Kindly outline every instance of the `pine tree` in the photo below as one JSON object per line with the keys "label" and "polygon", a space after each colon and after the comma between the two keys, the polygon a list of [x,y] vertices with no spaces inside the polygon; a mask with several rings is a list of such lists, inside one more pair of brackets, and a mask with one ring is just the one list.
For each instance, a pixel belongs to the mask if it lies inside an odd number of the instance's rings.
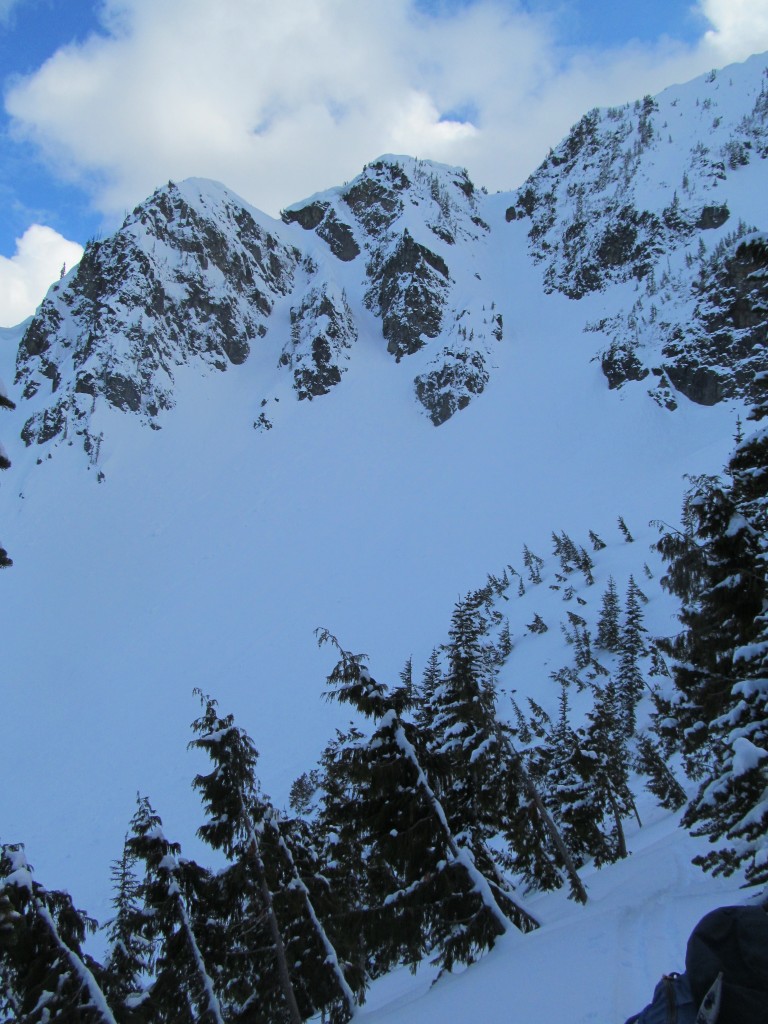
{"label": "pine tree", "polygon": [[645,631],[642,624],[643,618],[640,606],[640,592],[632,576],[630,576],[625,604],[624,622],[621,630],[619,651],[620,661],[617,676],[617,685],[618,697],[622,711],[626,736],[631,736],[635,733],[637,705],[643,693],[645,682],[638,663],[640,658],[646,652],[642,635]]}
{"label": "pine tree", "polygon": [[[193,785],[201,794],[208,818],[198,834],[215,849],[222,850],[233,863],[232,868],[240,886],[244,879],[258,900],[254,900],[246,919],[249,927],[258,932],[258,920],[265,918],[284,1007],[277,1013],[297,1022],[322,1010],[330,1013],[334,1021],[348,1020],[358,1004],[325,923],[321,921],[308,886],[298,868],[307,867],[312,855],[298,825],[291,829],[261,792],[254,772],[258,754],[249,736],[235,724],[232,714],[221,718],[214,699],[197,691],[204,711],[192,725],[196,737],[189,746],[205,751],[215,766],[210,773],[196,775]],[[248,966],[241,961],[234,972],[229,965],[224,969],[229,990],[240,989]],[[261,986],[257,996],[264,1002],[267,998],[263,966],[256,964],[256,969]]]}
{"label": "pine tree", "polygon": [[639,733],[636,738],[637,752],[634,762],[637,771],[646,776],[646,787],[656,798],[660,806],[668,810],[676,811],[683,807],[687,801],[687,795],[667,764],[657,745],[648,733]]}
{"label": "pine tree", "polygon": [[619,651],[620,647],[619,613],[620,607],[618,595],[615,583],[612,576],[608,580],[607,590],[603,593],[601,610],[598,622],[596,642],[596,647],[615,653]]}
{"label": "pine tree", "polygon": [[543,559],[534,553],[524,544],[523,553],[523,561],[525,566],[528,571],[530,580],[534,584],[538,584],[542,582],[541,571],[544,563]]}
{"label": "pine tree", "polygon": [[632,543],[634,539],[622,516],[619,516],[617,521],[620,530],[624,538],[627,543]]}
{"label": "pine tree", "polygon": [[[323,630],[319,641],[333,643],[341,657],[329,678],[330,698],[349,704],[375,722],[372,738],[349,751],[345,772],[354,784],[345,805],[336,808],[345,824],[355,829],[366,852],[365,905],[361,921],[367,945],[373,951],[376,971],[385,971],[397,963],[415,963],[428,953],[448,971],[457,962],[470,962],[513,925],[528,931],[537,923],[519,904],[488,861],[481,845],[474,843],[471,828],[457,836],[429,774],[436,759],[430,755],[418,728],[404,717],[412,702],[404,687],[390,692],[372,679],[361,656],[344,651],[332,635]],[[435,775],[440,772],[438,757]]]}
{"label": "pine tree", "polygon": [[597,687],[595,704],[588,716],[590,723],[586,731],[582,749],[590,765],[590,786],[592,797],[602,809],[602,819],[607,822],[608,849],[595,854],[595,864],[622,859],[628,854],[622,820],[637,811],[628,781],[630,761],[627,748],[623,705],[615,684],[610,680],[601,687]]}
{"label": "pine tree", "polygon": [[152,943],[141,933],[147,923],[139,898],[140,884],[135,872],[135,857],[127,850],[127,836],[121,858],[113,862],[112,873],[114,892],[112,903],[116,915],[106,926],[109,943],[108,955],[104,965],[104,990],[119,1024],[129,1024],[142,1019],[141,1008],[147,997],[147,986],[152,970]]}
{"label": "pine tree", "polygon": [[[687,810],[683,821],[697,835],[708,836],[715,849],[695,860],[707,870],[728,875],[743,865],[747,884],[765,884],[768,880],[768,617],[768,437],[764,422],[768,416],[768,374],[762,373],[755,380],[757,401],[748,418],[761,425],[738,444],[726,468],[731,483],[712,484],[708,502],[697,505],[695,541],[701,554],[695,603],[686,603],[681,617],[686,628],[683,644],[689,663],[675,667],[675,678],[683,694],[679,705],[685,721],[695,714],[698,720],[690,727],[687,742],[705,732],[711,756],[699,791]],[[768,249],[764,249],[764,263],[768,266]]]}
{"label": "pine tree", "polygon": [[606,546],[605,542],[593,531],[591,529],[588,534],[593,546],[593,550],[598,551],[604,549]]}
{"label": "pine tree", "polygon": [[96,923],[74,907],[71,897],[66,893],[45,888],[35,880],[21,844],[9,844],[0,848],[0,893],[4,941],[0,949],[0,1006],[16,1024],[46,1024],[50,1021],[76,1021],[82,1024],[117,1024],[100,984],[101,968],[81,949],[86,934],[95,930]]}
{"label": "pine tree", "polygon": [[129,856],[144,863],[145,873],[137,894],[142,898],[143,936],[155,948],[154,977],[148,997],[150,1019],[156,1024],[224,1024],[224,1016],[214,976],[215,966],[205,946],[222,946],[220,930],[213,927],[215,916],[211,911],[218,883],[206,871],[193,862],[182,857],[180,845],[165,838],[161,819],[145,797],[139,797],[126,847]]}

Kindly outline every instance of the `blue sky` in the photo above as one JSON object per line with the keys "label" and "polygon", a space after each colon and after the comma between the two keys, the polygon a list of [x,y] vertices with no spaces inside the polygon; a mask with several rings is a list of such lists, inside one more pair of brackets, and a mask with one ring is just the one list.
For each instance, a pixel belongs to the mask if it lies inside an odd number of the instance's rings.
{"label": "blue sky", "polygon": [[[268,212],[349,178],[382,152],[404,152],[466,166],[477,183],[492,189],[516,187],[586,108],[630,100],[768,47],[768,0],[652,0],[630,5],[600,0],[295,0],[279,8],[267,0],[0,0],[0,71],[4,101],[0,110],[0,326],[24,306],[10,303],[9,287],[20,295],[32,265],[46,278],[63,260],[65,239],[80,244],[119,225],[123,214],[166,180],[197,175],[219,179]],[[20,251],[19,242],[34,225],[50,231],[36,236],[36,253]],[[38,264],[49,249],[48,270]]]}

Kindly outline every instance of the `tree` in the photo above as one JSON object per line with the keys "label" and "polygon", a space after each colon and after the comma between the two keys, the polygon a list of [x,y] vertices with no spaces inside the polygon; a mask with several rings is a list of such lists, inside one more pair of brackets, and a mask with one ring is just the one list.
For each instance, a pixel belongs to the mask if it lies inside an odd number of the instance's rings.
{"label": "tree", "polygon": [[[679,710],[684,723],[695,719],[685,736],[687,744],[707,738],[708,756],[700,789],[684,815],[684,823],[697,835],[707,836],[715,849],[695,859],[704,869],[729,875],[743,865],[747,884],[765,884],[768,880],[768,547],[768,437],[764,422],[768,414],[768,374],[759,374],[755,379],[756,402],[748,418],[760,425],[737,445],[725,470],[730,481],[707,479],[705,492],[693,507],[695,533],[689,539],[697,548],[690,595],[684,605],[681,617],[686,629],[678,649],[685,650],[686,662],[675,667],[675,679],[681,691]],[[763,262],[768,266],[768,249],[763,242]]]}
{"label": "tree", "polygon": [[646,651],[642,635],[645,631],[640,603],[642,595],[635,582],[634,577],[630,575],[625,604],[624,622],[621,631],[619,645],[620,660],[617,676],[617,689],[624,722],[625,736],[634,735],[636,723],[636,710],[645,685],[644,679],[638,663],[640,658]]}
{"label": "tree", "polygon": [[0,912],[2,916],[3,945],[0,949],[0,1006],[16,1024],[46,1024],[50,1021],[76,1021],[82,1024],[117,1024],[98,980],[102,969],[81,949],[86,933],[95,930],[96,923],[74,907],[71,897],[66,893],[45,888],[35,880],[21,844],[8,844],[0,849]]}
{"label": "tree", "polygon": [[[205,751],[213,763],[213,771],[195,776],[193,785],[201,794],[209,820],[198,830],[201,837],[215,849],[223,850],[233,863],[233,873],[240,887],[244,879],[258,898],[247,913],[247,927],[258,934],[258,920],[266,918],[279,986],[289,1019],[299,1021],[323,1010],[336,1022],[350,1019],[358,1003],[345,971],[350,971],[359,990],[363,988],[361,974],[342,964],[326,925],[321,918],[303,871],[312,867],[307,833],[298,824],[285,821],[261,792],[255,773],[257,753],[250,737],[234,723],[233,715],[219,716],[216,700],[197,691],[204,710],[191,726],[196,736],[189,746]],[[227,983],[240,987],[247,968],[241,960],[235,971],[225,969]],[[264,1002],[267,998],[264,970],[258,970],[261,986],[256,995]]]}
{"label": "tree", "polygon": [[476,835],[470,827],[456,835],[432,778],[439,776],[442,760],[431,755],[417,726],[403,716],[411,707],[412,698],[403,686],[391,692],[373,680],[363,662],[365,656],[346,653],[331,634],[321,630],[318,641],[335,645],[341,657],[330,675],[328,698],[349,704],[374,722],[374,731],[369,740],[347,749],[346,773],[352,784],[346,803],[336,808],[346,826],[355,829],[366,852],[365,903],[361,928],[374,955],[376,971],[384,971],[398,963],[415,963],[430,952],[443,968],[450,970],[455,962],[470,962],[513,925],[528,931],[538,924],[520,905],[492,865],[488,868],[484,850],[472,841]]}
{"label": "tree", "polygon": [[598,622],[596,641],[596,647],[615,653],[619,651],[620,647],[619,614],[620,607],[618,595],[615,583],[612,576],[608,580],[607,590],[603,593],[601,610]]}
{"label": "tree", "polygon": [[147,987],[152,971],[153,945],[142,933],[147,924],[140,900],[140,884],[134,870],[136,859],[127,849],[127,836],[121,857],[112,863],[112,879],[115,893],[112,902],[116,914],[106,926],[109,943],[109,951],[104,967],[104,990],[120,1024],[131,1024],[136,1020],[141,1020],[142,1006],[148,995]]}
{"label": "tree", "polygon": [[213,926],[216,915],[210,912],[217,884],[210,874],[193,862],[182,857],[180,845],[167,839],[163,831],[162,821],[146,797],[139,797],[125,848],[129,856],[144,863],[146,873],[137,893],[142,899],[143,937],[155,947],[154,978],[148,995],[150,1019],[158,1024],[225,1024],[210,955],[205,947],[216,945],[217,931]]}

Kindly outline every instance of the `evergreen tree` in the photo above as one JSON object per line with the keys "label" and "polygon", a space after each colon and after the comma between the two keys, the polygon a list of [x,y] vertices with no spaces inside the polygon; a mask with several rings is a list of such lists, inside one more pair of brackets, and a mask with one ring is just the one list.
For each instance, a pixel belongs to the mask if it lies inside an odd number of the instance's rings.
{"label": "evergreen tree", "polygon": [[[260,791],[255,774],[257,753],[248,734],[235,725],[233,716],[220,717],[214,699],[199,693],[204,713],[192,724],[196,737],[189,745],[205,751],[214,763],[213,772],[196,776],[193,785],[200,791],[209,819],[198,832],[214,849],[222,849],[233,863],[233,875],[241,886],[243,879],[260,899],[253,901],[247,917],[248,928],[258,931],[258,921],[265,917],[284,1006],[277,1016],[272,1010],[267,1020],[281,1019],[287,1009],[287,1019],[299,1021],[323,1009],[335,1021],[349,1020],[358,1004],[325,923],[322,922],[301,869],[312,870],[308,839],[297,822],[289,827]],[[236,972],[227,966],[226,981],[230,987],[240,987],[247,967],[241,962]],[[264,968],[256,964],[261,987],[257,994],[263,1003],[267,999]]]}
{"label": "evergreen tree", "polygon": [[596,647],[615,653],[619,651],[620,645],[619,613],[620,607],[618,595],[615,583],[612,576],[608,580],[607,590],[603,593],[601,610],[598,622],[596,642]]}
{"label": "evergreen tree", "polygon": [[109,942],[109,951],[104,967],[104,990],[120,1024],[133,1024],[144,1019],[142,1004],[146,1001],[148,984],[152,969],[152,943],[141,933],[147,924],[140,901],[140,884],[134,870],[135,858],[127,849],[127,837],[121,858],[113,862],[112,873],[114,892],[112,903],[116,916],[106,925]]}
{"label": "evergreen tree", "polygon": [[622,516],[618,516],[618,525],[621,532],[624,538],[627,543],[632,543],[634,539]]}
{"label": "evergreen tree", "polygon": [[588,534],[593,546],[593,550],[598,551],[604,549],[606,546],[605,542],[593,531],[591,529]]}
{"label": "evergreen tree", "polygon": [[597,687],[595,705],[588,715],[589,724],[584,735],[582,750],[589,766],[589,790],[596,809],[596,820],[603,820],[607,844],[594,853],[596,865],[625,858],[628,852],[622,820],[632,813],[638,816],[628,781],[630,761],[627,748],[623,705],[614,683],[610,680],[601,687]]}
{"label": "evergreen tree", "polygon": [[528,571],[530,580],[534,584],[538,584],[542,582],[541,571],[544,563],[543,559],[534,553],[524,544],[523,553],[523,561],[525,566]]}
{"label": "evergreen tree", "polygon": [[[715,849],[696,859],[705,869],[728,875],[743,865],[747,884],[765,884],[768,880],[768,609],[768,440],[764,422],[768,414],[768,375],[762,373],[755,380],[757,400],[749,418],[761,425],[738,444],[727,466],[728,483],[707,479],[705,490],[692,509],[694,534],[690,539],[697,546],[696,571],[681,617],[686,629],[677,649],[685,652],[686,662],[675,667],[675,678],[682,695],[676,709],[685,727],[686,749],[707,739],[709,761],[693,763],[706,772],[699,791],[687,810],[683,821],[695,834],[708,836]],[[673,561],[670,578],[674,586],[676,565]]]}
{"label": "evergreen tree", "polygon": [[223,942],[220,929],[213,926],[216,915],[213,911],[216,880],[196,864],[182,857],[180,846],[165,837],[161,820],[146,797],[139,797],[126,847],[129,856],[144,863],[145,873],[138,895],[142,898],[143,937],[155,947],[154,978],[148,995],[149,1015],[154,1024],[224,1024],[224,1017],[216,983],[213,959],[204,947],[217,947],[220,956]]}
{"label": "evergreen tree", "polygon": [[667,764],[657,745],[648,733],[639,733],[636,738],[637,752],[634,763],[637,771],[646,776],[646,787],[656,798],[660,806],[668,810],[677,811],[687,802],[687,795]]}
{"label": "evergreen tree", "polygon": [[636,710],[645,685],[643,676],[638,663],[640,658],[646,652],[642,635],[645,631],[640,603],[640,593],[633,576],[630,576],[625,604],[625,615],[620,637],[620,660],[617,677],[618,698],[621,706],[626,736],[631,736],[635,733],[636,719]]}
{"label": "evergreen tree", "polygon": [[117,1024],[100,984],[101,968],[81,948],[87,932],[95,931],[96,923],[74,907],[71,897],[66,893],[45,888],[35,880],[21,844],[11,844],[0,847],[0,889],[3,941],[0,951],[0,1009],[16,1024],[47,1024],[52,1021],[70,1021],[82,1024]]}
{"label": "evergreen tree", "polygon": [[471,827],[457,835],[432,781],[446,761],[444,756],[431,756],[417,727],[403,716],[412,704],[405,688],[390,692],[372,679],[361,657],[342,650],[335,638],[323,630],[319,642],[333,642],[341,656],[329,679],[329,696],[373,719],[375,730],[369,741],[350,749],[345,770],[354,784],[347,804],[336,808],[347,827],[354,827],[366,852],[365,906],[361,921],[367,944],[374,954],[376,971],[385,971],[397,963],[415,963],[428,953],[448,971],[457,962],[470,962],[513,925],[529,931],[537,922],[516,901]]}

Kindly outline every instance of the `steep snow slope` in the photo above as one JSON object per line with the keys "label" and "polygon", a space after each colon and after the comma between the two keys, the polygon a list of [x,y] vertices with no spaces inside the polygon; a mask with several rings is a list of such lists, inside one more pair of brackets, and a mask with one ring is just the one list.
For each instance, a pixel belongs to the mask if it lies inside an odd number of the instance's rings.
{"label": "steep snow slope", "polygon": [[[426,220],[410,200],[364,258],[366,206],[340,231],[343,197],[324,194],[293,209],[321,207],[322,220],[281,224],[248,212],[263,239],[271,234],[289,272],[269,294],[268,331],[243,360],[232,360],[191,310],[197,349],[157,346],[149,363],[155,394],[168,394],[165,412],[150,410],[141,390],[138,413],[82,388],[89,358],[99,363],[92,379],[105,382],[117,363],[141,377],[145,356],[122,347],[102,291],[77,313],[82,362],[45,375],[44,362],[62,368],[77,346],[53,331],[37,354],[23,343],[20,386],[49,384],[0,417],[0,435],[14,464],[0,482],[0,539],[16,563],[2,575],[3,741],[2,839],[24,842],[41,881],[67,889],[98,919],[109,917],[109,860],[118,856],[137,790],[150,796],[172,837],[194,855],[201,812],[189,785],[198,763],[185,749],[196,708],[193,686],[214,694],[256,740],[265,790],[283,804],[292,780],[309,767],[346,714],[320,698],[331,655],[315,647],[313,629],[328,626],[349,649],[367,651],[375,678],[393,681],[410,655],[419,674],[432,647],[445,639],[453,602],[510,562],[520,568],[522,544],[548,556],[551,530],[565,530],[582,544],[592,528],[609,544],[596,560],[596,584],[585,597],[592,616],[609,574],[624,582],[647,562],[658,581],[650,518],[676,520],[686,474],[722,468],[743,402],[731,396],[710,409],[678,395],[675,413],[648,399],[647,384],[631,380],[610,391],[585,324],[624,317],[637,297],[632,275],[574,300],[546,286],[546,264],[530,260],[528,218],[507,219],[510,195],[477,196],[478,226],[453,169],[422,170]],[[593,903],[585,912],[554,895],[534,901],[549,926],[525,941],[512,938],[463,978],[445,981],[423,1002],[416,988],[393,1007],[389,978],[371,995],[371,1020],[446,1018],[446,998],[468,1008],[486,992],[487,1020],[508,1018],[513,997],[523,1019],[619,1020],[643,1002],[660,969],[677,966],[685,934],[697,916],[735,891],[689,868],[690,841],[648,807],[654,826],[634,837],[631,860],[588,879]],[[503,690],[554,707],[558,695],[549,675],[572,657],[559,631],[567,606],[546,581],[509,604],[515,649],[500,679]],[[482,396],[435,430],[414,397],[413,379],[430,374],[458,335],[464,308],[476,331],[471,341],[488,371]],[[404,335],[383,328],[389,301],[404,297],[417,265],[436,268],[405,234],[450,267],[435,338],[414,325],[415,352],[398,351]],[[297,378],[318,334],[310,324],[355,324],[325,363],[339,376],[310,400],[296,401]],[[191,288],[215,283],[210,255],[189,246],[159,259],[151,273],[177,272],[178,323]],[[574,979],[578,1001],[526,983],[568,949],[570,977],[590,978],[599,995]],[[66,391],[66,427],[26,447],[18,437],[31,416],[53,407]],[[231,194],[209,183],[183,183],[177,201],[223,203],[228,224],[241,213]],[[674,605],[649,581],[648,629],[657,634],[675,630]],[[451,180],[452,224],[475,234],[451,243],[429,229]],[[12,382],[19,331],[0,333],[0,378]],[[116,351],[87,348],[89,316],[95,325]],[[92,442],[85,458],[78,419],[67,417],[80,401]],[[551,624],[543,638],[525,631],[533,611]],[[575,920],[588,922],[576,955],[569,929]],[[615,524],[622,514],[637,540],[626,545]],[[376,182],[395,165],[386,161],[359,179]],[[231,295],[233,319],[242,315],[240,293]],[[729,231],[725,224],[707,230],[715,242]],[[665,935],[657,957],[644,948]],[[60,291],[50,298],[65,320]],[[49,390],[59,371],[61,392]]]}
{"label": "steep snow slope", "polygon": [[[346,386],[316,403],[276,403],[280,429],[255,434],[247,417],[254,382],[281,372],[250,359],[236,374],[180,369],[177,407],[157,432],[105,405],[94,416],[105,437],[98,465],[105,481],[83,468],[82,451],[66,445],[37,466],[38,449],[16,443],[22,412],[4,414],[3,425],[13,465],[3,482],[3,540],[16,564],[3,578],[7,721],[14,723],[5,756],[23,768],[24,783],[2,792],[4,835],[25,840],[42,877],[71,885],[95,915],[104,917],[108,860],[117,853],[136,791],[148,792],[168,820],[168,833],[190,837],[200,815],[188,787],[194,765],[184,753],[194,685],[214,694],[250,729],[261,752],[265,787],[282,800],[293,777],[310,766],[342,716],[320,699],[329,658],[314,647],[313,629],[327,625],[349,648],[368,651],[375,676],[392,680],[409,654],[422,667],[432,646],[444,640],[452,606],[460,595],[518,556],[523,543],[547,552],[552,528],[584,538],[588,529],[617,538],[616,515],[622,514],[645,546],[650,517],[676,517],[684,473],[719,469],[729,447],[737,411],[724,405],[709,410],[686,403],[671,417],[635,387],[612,393],[588,355],[591,338],[574,332],[570,301],[556,294],[528,303],[541,289],[540,274],[523,257],[498,262],[498,286],[510,331],[485,399],[435,431],[399,384],[406,369],[373,344],[362,346]],[[549,669],[543,667],[525,687],[547,686]],[[585,301],[602,309],[599,296]]]}

